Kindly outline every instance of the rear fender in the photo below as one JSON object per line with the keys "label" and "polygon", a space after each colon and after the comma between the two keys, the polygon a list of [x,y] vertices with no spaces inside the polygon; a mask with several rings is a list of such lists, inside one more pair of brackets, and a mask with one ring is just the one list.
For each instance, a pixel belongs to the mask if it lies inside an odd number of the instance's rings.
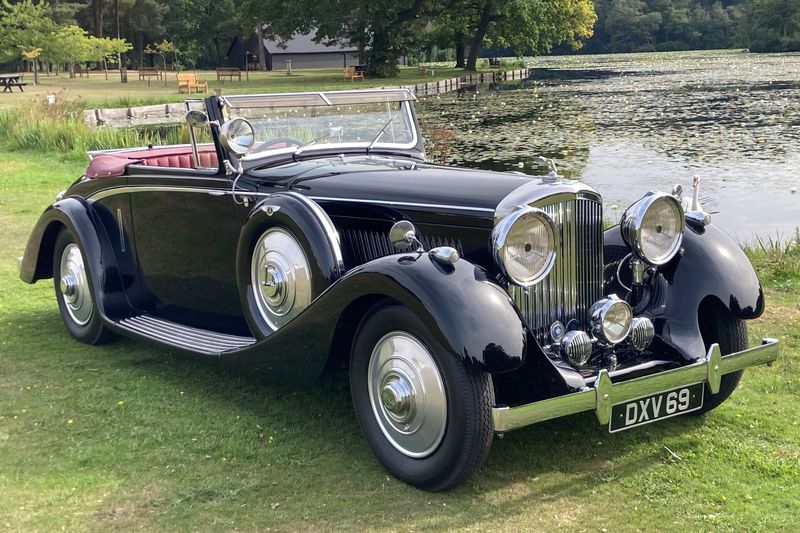
{"label": "rear fender", "polygon": [[66,227],[75,238],[83,251],[89,274],[90,282],[98,309],[103,317],[125,313],[130,308],[125,296],[114,253],[104,227],[90,204],[82,198],[70,197],[56,202],[47,208],[37,222],[29,238],[20,267],[20,278],[27,283],[34,283],[41,279],[53,278],[53,255],[56,238],[61,229]]}

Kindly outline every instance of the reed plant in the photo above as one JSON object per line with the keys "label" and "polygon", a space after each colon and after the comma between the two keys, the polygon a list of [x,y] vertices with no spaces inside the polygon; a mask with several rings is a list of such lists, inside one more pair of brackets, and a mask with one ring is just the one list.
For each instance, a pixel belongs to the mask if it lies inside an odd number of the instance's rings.
{"label": "reed plant", "polygon": [[778,234],[774,236],[756,237],[755,241],[745,246],[745,251],[750,259],[757,267],[762,283],[777,289],[785,289],[795,290],[800,289],[800,227],[796,227],[793,235],[787,238]]}
{"label": "reed plant", "polygon": [[0,111],[0,133],[8,150],[27,150],[60,154],[64,157],[83,157],[86,151],[163,144],[176,144],[189,142],[188,130],[184,125],[166,125],[126,128],[92,127],[83,121],[81,108],[76,102],[57,98],[54,104],[43,102],[33,102],[28,105],[10,110]]}

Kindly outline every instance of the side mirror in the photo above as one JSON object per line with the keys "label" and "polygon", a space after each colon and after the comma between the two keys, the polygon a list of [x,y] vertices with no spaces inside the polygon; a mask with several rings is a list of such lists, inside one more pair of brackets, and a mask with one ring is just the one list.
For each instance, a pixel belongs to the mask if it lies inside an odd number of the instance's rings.
{"label": "side mirror", "polygon": [[255,140],[255,131],[253,126],[248,120],[241,118],[233,118],[224,123],[221,128],[219,134],[221,142],[224,148],[238,156],[244,155],[253,147]]}
{"label": "side mirror", "polygon": [[404,220],[400,220],[393,225],[389,232],[389,240],[394,247],[401,250],[405,250],[410,248],[416,244],[420,248],[422,248],[416,236],[416,231],[414,226],[410,221]]}
{"label": "side mirror", "polygon": [[185,120],[190,126],[195,127],[204,127],[209,123],[209,119],[207,115],[203,112],[199,110],[191,110],[186,112],[185,116]]}

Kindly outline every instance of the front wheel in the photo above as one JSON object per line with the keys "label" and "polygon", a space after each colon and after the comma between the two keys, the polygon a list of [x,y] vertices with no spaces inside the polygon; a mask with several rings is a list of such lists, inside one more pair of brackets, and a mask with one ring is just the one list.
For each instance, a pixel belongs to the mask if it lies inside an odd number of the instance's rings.
{"label": "front wheel", "polygon": [[[748,337],[746,323],[741,319],[733,317],[727,309],[717,306],[710,312],[701,317],[701,333],[707,351],[713,343],[719,343],[720,351],[723,356],[729,354],[738,352],[748,348]],[[718,393],[712,394],[707,385],[704,392],[703,407],[691,414],[700,415],[708,412],[722,404],[735,390],[744,371],[740,370],[722,376]]]}
{"label": "front wheel", "polygon": [[435,339],[413,312],[401,305],[382,305],[369,312],[359,328],[352,350],[350,369],[351,392],[358,421],[373,451],[387,470],[396,477],[417,487],[433,491],[447,490],[463,482],[484,463],[492,443],[491,408],[493,404],[493,390],[490,376],[467,365],[446,351]]}

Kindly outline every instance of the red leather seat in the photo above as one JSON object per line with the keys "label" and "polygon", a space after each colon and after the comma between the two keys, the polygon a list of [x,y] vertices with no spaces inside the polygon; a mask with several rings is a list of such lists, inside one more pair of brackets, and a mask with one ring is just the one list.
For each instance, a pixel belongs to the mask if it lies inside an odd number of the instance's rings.
{"label": "red leather seat", "polygon": [[[176,153],[160,154],[149,156],[145,153],[137,153],[132,157],[140,159],[142,165],[163,167],[182,168],[190,169],[195,168],[193,156],[190,151],[183,153]],[[218,159],[215,151],[203,151],[198,153],[200,160],[200,166],[206,168],[214,168],[218,167]]]}
{"label": "red leather seat", "polygon": [[[86,175],[93,178],[123,175],[127,166],[133,164],[139,165],[189,169],[195,168],[191,147],[179,147],[154,148],[132,151],[122,151],[118,153],[101,154],[93,158],[87,169]],[[218,168],[219,164],[216,152],[212,145],[205,145],[200,147],[198,152],[201,168]]]}

